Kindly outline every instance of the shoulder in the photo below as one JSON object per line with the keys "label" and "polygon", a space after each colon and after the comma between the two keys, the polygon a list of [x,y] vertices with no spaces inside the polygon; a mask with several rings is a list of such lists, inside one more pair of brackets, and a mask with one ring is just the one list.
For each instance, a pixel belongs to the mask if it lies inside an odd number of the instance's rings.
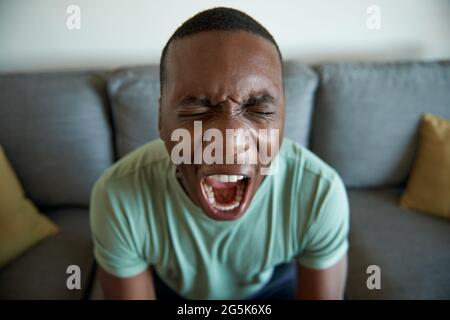
{"label": "shoulder", "polygon": [[300,263],[311,268],[318,268],[322,269],[330,266],[344,253],[348,246],[347,238],[349,227],[349,205],[345,186],[336,170],[309,150],[287,139],[280,153],[285,160],[287,170],[285,176],[290,182],[290,189],[291,199],[293,220],[295,251]]}
{"label": "shoulder", "polygon": [[168,167],[170,159],[164,144],[162,140],[158,139],[145,144],[133,151],[118,161],[113,165],[107,169],[97,181],[96,184],[111,185],[109,186],[125,184],[127,180],[133,180],[133,178],[144,173],[152,170],[152,167]]}
{"label": "shoulder", "polygon": [[118,161],[104,172],[94,185],[91,196],[91,203],[97,202],[101,199],[117,202],[124,201],[131,204],[131,199],[138,194],[142,185],[142,181],[146,181],[148,184],[155,183],[159,183],[163,173],[167,172],[170,165],[170,159],[164,144],[160,139],[150,142],[133,151]]}
{"label": "shoulder", "polygon": [[159,139],[144,145],[122,158],[104,172],[100,178],[94,184],[91,194],[90,208],[92,220],[102,222],[107,221],[114,217],[115,221],[124,225],[132,221],[131,217],[135,220],[141,219],[144,213],[141,209],[143,199],[142,195],[146,195],[150,194],[150,189],[154,185],[159,187],[166,171],[162,168],[168,165],[170,160],[163,142]]}
{"label": "shoulder", "polygon": [[305,180],[319,182],[331,185],[336,179],[340,179],[338,173],[328,164],[311,151],[287,138],[285,138],[280,149],[280,156],[286,165],[287,174],[296,174],[305,182]]}
{"label": "shoulder", "polygon": [[347,199],[346,190],[344,184],[336,170],[308,149],[299,145],[286,138],[280,151],[280,156],[284,158],[286,165],[285,177],[289,184],[296,203],[297,212],[305,219],[304,223],[310,223],[319,219],[327,207],[345,209],[339,214],[346,214]]}
{"label": "shoulder", "polygon": [[147,167],[162,162],[168,162],[169,156],[162,140],[158,139],[145,144],[133,151],[115,163],[115,164],[105,171],[101,178],[105,180],[113,180],[117,179],[138,173]]}

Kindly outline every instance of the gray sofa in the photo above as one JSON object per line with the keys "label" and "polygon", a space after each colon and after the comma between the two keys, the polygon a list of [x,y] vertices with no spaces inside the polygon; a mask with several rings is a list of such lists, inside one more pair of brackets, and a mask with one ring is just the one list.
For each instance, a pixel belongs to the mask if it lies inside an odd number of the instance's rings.
{"label": "gray sofa", "polygon": [[[286,122],[286,136],[311,149],[340,173],[348,189],[351,212],[349,270],[346,296],[350,299],[450,299],[450,221],[398,207],[398,202],[413,162],[420,117],[423,112],[431,112],[450,119],[450,64],[446,62],[367,64],[326,64],[312,68],[293,62],[284,64],[287,101]],[[29,197],[60,226],[61,231],[57,236],[46,239],[0,270],[0,299],[80,299],[99,298],[88,220],[89,197],[92,186],[101,173],[118,159],[145,142],[158,137],[157,118],[159,87],[157,65],[108,71],[66,72],[0,75],[0,141]],[[66,286],[66,267],[72,264],[80,265],[82,273],[82,290],[68,290]],[[381,269],[381,290],[369,290],[366,285],[368,265],[378,265]]]}

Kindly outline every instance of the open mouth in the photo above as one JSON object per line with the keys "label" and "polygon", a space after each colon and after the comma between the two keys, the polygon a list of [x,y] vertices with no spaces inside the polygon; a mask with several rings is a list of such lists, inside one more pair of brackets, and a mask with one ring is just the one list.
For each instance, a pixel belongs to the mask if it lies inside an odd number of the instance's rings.
{"label": "open mouth", "polygon": [[212,175],[206,176],[202,179],[201,183],[203,195],[210,210],[217,218],[230,218],[233,216],[237,216],[240,212],[245,199],[247,188],[249,184],[249,178],[244,175],[224,175]]}

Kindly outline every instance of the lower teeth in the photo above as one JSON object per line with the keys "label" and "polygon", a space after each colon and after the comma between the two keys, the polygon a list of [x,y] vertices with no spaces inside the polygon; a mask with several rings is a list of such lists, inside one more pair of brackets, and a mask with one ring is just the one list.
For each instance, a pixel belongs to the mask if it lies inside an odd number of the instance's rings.
{"label": "lower teeth", "polygon": [[242,195],[244,190],[244,186],[242,184],[238,184],[236,194],[234,200],[229,204],[225,204],[217,203],[214,196],[213,188],[205,183],[203,181],[202,184],[205,194],[207,195],[208,201],[213,207],[219,210],[224,211],[229,211],[234,209],[238,207],[242,198]]}

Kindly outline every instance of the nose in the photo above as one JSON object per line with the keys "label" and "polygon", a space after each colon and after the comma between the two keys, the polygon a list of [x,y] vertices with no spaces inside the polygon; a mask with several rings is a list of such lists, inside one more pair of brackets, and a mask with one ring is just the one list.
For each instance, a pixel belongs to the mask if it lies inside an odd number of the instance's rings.
{"label": "nose", "polygon": [[229,130],[227,131],[225,136],[226,138],[226,162],[236,164],[256,164],[257,158],[257,141],[256,130],[247,128],[238,128]]}
{"label": "nose", "polygon": [[220,116],[212,123],[210,125],[221,132],[223,139],[223,151],[224,159],[226,164],[256,164],[257,158],[257,133],[255,129],[251,128],[249,124],[241,114],[242,110],[241,105],[229,99],[221,104]]}
{"label": "nose", "polygon": [[211,121],[208,121],[207,127],[203,130],[211,129],[215,129],[220,131],[222,138],[222,147],[223,163],[228,164],[256,164],[257,160],[257,131],[251,127],[249,123],[244,117],[242,113],[242,105],[238,99],[233,99],[229,97],[223,97],[215,106],[218,110],[217,116]]}
{"label": "nose", "polygon": [[243,110],[242,102],[238,99],[227,96],[219,102],[218,101],[217,106],[219,106],[221,114],[225,117],[236,118]]}

